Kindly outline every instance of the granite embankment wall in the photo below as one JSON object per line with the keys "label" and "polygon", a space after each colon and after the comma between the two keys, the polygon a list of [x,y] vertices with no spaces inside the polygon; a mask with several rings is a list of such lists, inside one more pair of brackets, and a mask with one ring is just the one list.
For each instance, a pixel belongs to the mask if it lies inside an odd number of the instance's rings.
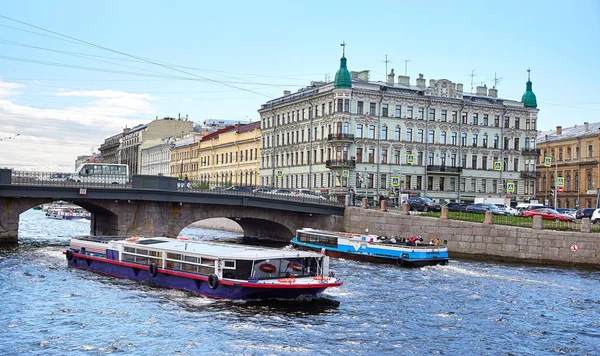
{"label": "granite embankment wall", "polygon": [[[364,233],[367,227],[369,234],[406,237],[419,234],[426,241],[437,238],[447,241],[451,257],[461,257],[530,263],[588,266],[592,268],[600,268],[600,234],[596,233],[569,232],[545,230],[499,225],[466,222],[413,215],[401,215],[396,212],[384,212],[377,210],[369,210],[358,207],[346,207],[343,228],[345,232],[356,233]],[[571,245],[577,245],[577,251],[572,250]]]}

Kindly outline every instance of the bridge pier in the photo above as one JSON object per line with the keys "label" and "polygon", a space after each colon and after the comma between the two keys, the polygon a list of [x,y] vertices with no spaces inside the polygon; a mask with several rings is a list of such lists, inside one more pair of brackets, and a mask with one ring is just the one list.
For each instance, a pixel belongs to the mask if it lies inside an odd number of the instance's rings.
{"label": "bridge pier", "polygon": [[18,238],[19,218],[20,214],[34,206],[41,204],[44,201],[40,199],[17,199],[0,197],[0,244],[18,244]]}

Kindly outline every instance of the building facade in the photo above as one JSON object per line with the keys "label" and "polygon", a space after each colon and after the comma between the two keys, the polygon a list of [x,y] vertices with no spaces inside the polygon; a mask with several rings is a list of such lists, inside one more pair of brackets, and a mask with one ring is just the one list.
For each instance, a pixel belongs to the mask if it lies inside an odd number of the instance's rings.
{"label": "building facade", "polygon": [[161,175],[168,176],[170,175],[171,155],[171,150],[174,145],[174,138],[170,138],[166,139],[162,139],[162,143],[141,150],[141,175]]}
{"label": "building facade", "polygon": [[175,141],[172,145],[170,152],[170,166],[169,170],[172,177],[177,177],[183,180],[186,176],[190,180],[198,180],[198,143],[202,136],[194,133],[186,135],[186,137]]}
{"label": "building facade", "polygon": [[119,149],[121,144],[121,140],[125,137],[129,129],[125,128],[122,133],[117,134],[110,137],[106,138],[104,142],[99,149],[101,162],[106,163],[112,164],[116,164],[120,163],[119,156]]}
{"label": "building facade", "polygon": [[192,121],[187,121],[178,119],[168,118],[154,120],[147,124],[137,126],[129,130],[122,139],[118,152],[118,163],[128,164],[131,174],[141,174],[141,150],[159,144],[164,138],[170,138],[183,137],[194,129]]}
{"label": "building facade", "polygon": [[259,168],[260,142],[261,136],[260,121],[248,124],[228,127],[203,137],[198,144],[199,165],[198,169],[199,181],[214,186],[226,186],[230,185],[245,186],[258,186]]}
{"label": "building facade", "polygon": [[262,185],[277,187],[314,189],[342,195],[351,188],[368,195],[382,194],[387,195],[396,180],[402,191],[445,201],[473,201],[476,197],[505,196],[520,201],[528,201],[535,197],[537,151],[536,147],[537,103],[529,80],[521,102],[498,98],[496,88],[478,87],[475,94],[463,92],[463,86],[445,79],[430,80],[428,85],[421,74],[412,86],[409,77],[389,74],[387,82],[370,81],[368,71],[349,73],[344,55],[334,81],[330,83],[315,82],[296,93],[284,92],[284,96],[265,103],[260,109],[262,136],[261,140],[260,177]]}
{"label": "building facade", "polygon": [[[554,206],[556,201],[556,208],[597,208],[597,193],[600,186],[600,123],[586,123],[566,128],[557,125],[556,130],[539,132],[537,139],[538,150],[542,151],[537,166],[539,173],[539,181],[537,195],[538,201]],[[558,188],[557,179],[562,178],[562,189]],[[547,165],[546,158],[550,159]]]}

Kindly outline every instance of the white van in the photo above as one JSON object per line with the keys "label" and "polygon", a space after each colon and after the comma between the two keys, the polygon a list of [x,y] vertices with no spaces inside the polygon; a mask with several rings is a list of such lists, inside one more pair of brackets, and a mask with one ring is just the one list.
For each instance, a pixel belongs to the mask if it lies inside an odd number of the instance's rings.
{"label": "white van", "polygon": [[78,167],[78,168],[74,174],[73,173],[69,179],[70,181],[81,182],[116,184],[128,184],[130,181],[128,165],[124,164],[88,163],[85,163]]}

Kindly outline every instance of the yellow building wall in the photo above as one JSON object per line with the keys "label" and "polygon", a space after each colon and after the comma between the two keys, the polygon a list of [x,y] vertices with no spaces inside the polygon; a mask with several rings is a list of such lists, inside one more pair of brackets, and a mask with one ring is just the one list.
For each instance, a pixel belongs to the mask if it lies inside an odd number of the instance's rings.
{"label": "yellow building wall", "polygon": [[[554,205],[554,198],[551,193],[553,189],[557,197],[557,208],[575,208],[578,201],[578,208],[595,208],[597,203],[597,191],[600,186],[600,135],[539,143],[537,147],[541,152],[539,161],[536,169],[540,174],[536,197],[542,204],[547,198],[549,205]],[[564,178],[563,194],[558,194],[555,185],[556,177]],[[551,167],[544,166],[544,157],[554,157]]]}
{"label": "yellow building wall", "polygon": [[260,133],[260,129],[258,125],[254,130],[239,133],[239,128],[219,134],[218,137],[205,141],[198,142],[198,178],[202,183],[207,183],[211,186],[228,186],[232,185],[241,186],[257,186],[259,181]]}

